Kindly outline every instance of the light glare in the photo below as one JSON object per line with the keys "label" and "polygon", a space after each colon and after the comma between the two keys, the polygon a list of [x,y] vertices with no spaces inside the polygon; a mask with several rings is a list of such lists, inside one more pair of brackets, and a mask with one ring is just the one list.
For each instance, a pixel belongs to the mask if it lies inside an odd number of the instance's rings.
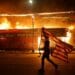
{"label": "light glare", "polygon": [[32,4],[34,2],[31,0],[29,0],[29,3]]}

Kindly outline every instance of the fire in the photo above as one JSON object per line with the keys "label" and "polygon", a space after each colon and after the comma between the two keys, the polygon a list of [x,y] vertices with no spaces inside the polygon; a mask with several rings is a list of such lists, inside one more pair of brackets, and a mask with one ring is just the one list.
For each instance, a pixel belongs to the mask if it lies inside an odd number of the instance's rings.
{"label": "fire", "polygon": [[70,43],[70,41],[72,34],[68,31],[66,35],[66,37],[61,37],[61,40],[67,43]]}
{"label": "fire", "polygon": [[40,45],[41,41],[41,36],[38,36],[38,50],[35,50],[35,53],[43,53],[44,51],[43,50],[39,50],[41,43]]}
{"label": "fire", "polygon": [[41,37],[39,35],[38,40],[38,48],[39,48],[41,40]]}
{"label": "fire", "polygon": [[72,30],[74,29],[74,26],[68,26],[70,27],[67,29]]}
{"label": "fire", "polygon": [[27,26],[20,23],[21,22],[16,22],[16,26],[15,29],[28,29],[31,28]]}
{"label": "fire", "polygon": [[0,25],[0,30],[7,29],[11,29],[10,22],[6,19],[8,18],[4,18],[1,24]]}

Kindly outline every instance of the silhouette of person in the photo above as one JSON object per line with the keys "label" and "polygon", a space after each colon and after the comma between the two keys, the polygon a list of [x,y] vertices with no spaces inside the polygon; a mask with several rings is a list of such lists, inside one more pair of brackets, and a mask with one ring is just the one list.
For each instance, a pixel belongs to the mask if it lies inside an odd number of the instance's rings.
{"label": "silhouette of person", "polygon": [[50,49],[50,45],[49,36],[44,32],[44,28],[42,28],[43,35],[44,39],[44,52],[42,56],[41,67],[40,71],[44,71],[44,59],[47,59],[51,64],[52,62],[52,64],[55,68],[56,70],[58,67],[58,65],[53,62],[49,57],[49,56],[51,53]]}

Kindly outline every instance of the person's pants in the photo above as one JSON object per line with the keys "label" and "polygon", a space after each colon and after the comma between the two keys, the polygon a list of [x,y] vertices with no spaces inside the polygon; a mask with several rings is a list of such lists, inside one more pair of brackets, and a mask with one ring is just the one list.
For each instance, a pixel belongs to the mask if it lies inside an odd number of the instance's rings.
{"label": "person's pants", "polygon": [[50,59],[49,58],[49,54],[45,54],[45,52],[42,57],[42,61],[41,65],[42,63],[41,68],[44,69],[44,60],[47,59],[55,68],[56,66],[56,64]]}

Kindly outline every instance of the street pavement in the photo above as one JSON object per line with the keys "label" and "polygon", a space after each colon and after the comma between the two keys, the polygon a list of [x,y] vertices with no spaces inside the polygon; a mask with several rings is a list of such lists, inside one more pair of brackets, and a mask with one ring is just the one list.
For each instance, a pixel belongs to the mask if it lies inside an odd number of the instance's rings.
{"label": "street pavement", "polygon": [[52,57],[51,58],[53,61],[59,65],[58,70],[55,70],[55,69],[51,63],[49,63],[46,59],[45,62],[45,72],[43,73],[41,72],[40,74],[39,70],[41,65],[41,56],[39,56],[39,54],[32,53],[18,52],[8,52],[4,51],[6,52],[0,52],[0,75],[75,75],[75,54],[73,51],[70,55],[69,53],[69,59],[70,63],[66,63],[57,59],[56,59]]}

